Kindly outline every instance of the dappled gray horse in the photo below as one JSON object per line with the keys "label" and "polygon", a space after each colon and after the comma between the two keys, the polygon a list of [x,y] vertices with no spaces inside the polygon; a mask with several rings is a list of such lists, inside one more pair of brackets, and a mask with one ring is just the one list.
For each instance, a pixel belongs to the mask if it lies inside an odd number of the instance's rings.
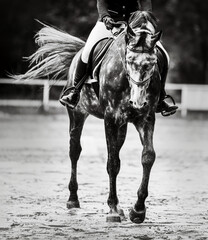
{"label": "dappled gray horse", "polygon": [[[143,176],[142,181],[137,193],[138,197],[136,202],[130,212],[130,220],[136,223],[140,223],[144,221],[146,212],[145,201],[148,195],[148,185],[151,168],[155,160],[155,152],[153,146],[153,138],[155,119],[155,114],[159,98],[161,85],[160,78],[164,65],[162,60],[158,65],[158,51],[156,44],[160,37],[160,33],[155,33],[156,27],[156,21],[154,17],[150,12],[137,12],[133,14],[128,25],[125,29],[113,42],[105,55],[99,69],[94,77],[99,80],[99,85],[96,92],[92,84],[86,83],[83,87],[79,103],[75,109],[67,109],[70,120],[70,149],[69,153],[71,161],[71,178],[69,184],[70,195],[67,204],[67,208],[75,208],[80,207],[80,205],[77,193],[78,188],[77,177],[77,164],[81,151],[80,139],[85,121],[89,114],[93,115],[104,120],[108,154],[107,167],[107,171],[109,175],[109,194],[107,202],[109,206],[110,211],[107,217],[107,221],[121,221],[123,211],[117,207],[119,201],[117,196],[116,181],[120,168],[120,163],[119,152],[125,140],[128,122],[133,123],[139,133],[140,138],[143,146],[142,156]],[[68,74],[68,87],[73,86],[73,74],[75,70],[78,59],[81,53],[84,42],[79,39],[67,34],[46,26],[38,34],[37,41],[40,46],[39,50],[29,58],[37,64],[25,74],[22,78],[35,78],[46,75],[55,74],[59,76],[66,71],[70,63],[70,68]]]}

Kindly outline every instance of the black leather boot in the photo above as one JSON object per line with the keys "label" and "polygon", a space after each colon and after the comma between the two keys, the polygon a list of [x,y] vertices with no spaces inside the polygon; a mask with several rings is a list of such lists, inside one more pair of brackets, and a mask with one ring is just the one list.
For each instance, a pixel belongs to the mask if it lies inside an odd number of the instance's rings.
{"label": "black leather boot", "polygon": [[[162,48],[158,47],[163,56],[164,61],[165,59],[164,65],[162,69],[161,76],[161,89],[160,96],[158,104],[156,111],[156,113],[161,113],[163,117],[164,116],[169,116],[175,113],[178,108],[179,107],[175,105],[175,101],[174,100],[170,95],[166,95],[165,89],[165,85],[168,71],[168,62],[167,57]],[[166,102],[165,99],[171,99],[172,103],[171,105]]]}
{"label": "black leather boot", "polygon": [[[158,104],[156,111],[156,113],[161,113],[163,117],[164,116],[169,116],[175,114],[177,109],[178,109],[178,106],[175,105],[175,101],[174,100],[170,95],[166,95],[165,88],[166,75],[161,75],[161,89],[160,96]],[[172,103],[171,105],[166,102],[165,99],[171,99]]]}
{"label": "black leather boot", "polygon": [[65,90],[59,100],[62,105],[65,106],[67,105],[69,108],[74,109],[78,103],[80,98],[80,92],[85,80],[86,80],[87,72],[87,63],[84,63],[81,59],[81,55],[80,57],[77,64],[74,81],[74,86],[66,89]]}

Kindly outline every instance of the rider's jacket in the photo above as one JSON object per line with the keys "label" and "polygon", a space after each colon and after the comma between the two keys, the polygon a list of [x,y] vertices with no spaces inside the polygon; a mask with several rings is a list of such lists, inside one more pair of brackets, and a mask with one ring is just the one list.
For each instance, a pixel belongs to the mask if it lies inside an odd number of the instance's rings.
{"label": "rider's jacket", "polygon": [[132,13],[138,10],[151,11],[152,11],[152,7],[151,0],[97,0],[97,7],[99,16],[99,20],[101,20],[102,22],[103,17],[108,16],[112,17],[115,21],[128,21],[129,18],[131,14]]}

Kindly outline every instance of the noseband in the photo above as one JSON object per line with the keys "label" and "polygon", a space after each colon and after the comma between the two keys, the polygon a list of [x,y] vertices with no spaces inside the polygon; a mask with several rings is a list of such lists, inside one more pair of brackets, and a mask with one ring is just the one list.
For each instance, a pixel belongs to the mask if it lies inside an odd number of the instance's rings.
{"label": "noseband", "polygon": [[138,81],[135,81],[128,73],[126,74],[128,78],[131,82],[139,87],[144,86],[147,82],[149,84],[151,80],[152,75],[148,78],[142,81],[136,82]]}

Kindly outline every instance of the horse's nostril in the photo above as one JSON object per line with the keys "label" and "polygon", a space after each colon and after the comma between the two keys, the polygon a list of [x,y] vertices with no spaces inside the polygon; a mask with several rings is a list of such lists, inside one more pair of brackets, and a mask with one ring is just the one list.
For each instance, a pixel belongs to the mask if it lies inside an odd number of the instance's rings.
{"label": "horse's nostril", "polygon": [[147,104],[147,102],[144,102],[143,106],[144,108]]}
{"label": "horse's nostril", "polygon": [[129,100],[129,102],[132,106],[133,105],[133,101],[131,100]]}

